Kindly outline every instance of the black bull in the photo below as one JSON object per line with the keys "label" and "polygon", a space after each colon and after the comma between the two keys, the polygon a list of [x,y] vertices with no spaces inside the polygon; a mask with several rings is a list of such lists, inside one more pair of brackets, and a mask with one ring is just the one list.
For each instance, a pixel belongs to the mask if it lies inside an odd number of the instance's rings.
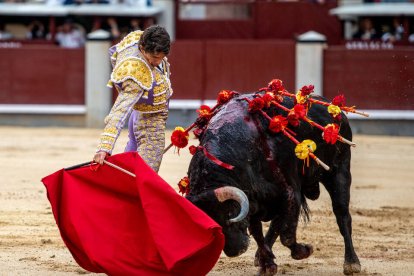
{"label": "black bull", "polygon": [[[350,168],[351,155],[350,146],[339,142],[331,146],[322,139],[322,131],[302,121],[298,127],[290,127],[296,134],[295,138],[299,141],[311,138],[317,145],[315,155],[329,166],[331,170],[327,171],[310,159],[308,168],[294,153],[295,144],[281,133],[273,133],[268,130],[268,120],[259,113],[249,114],[248,104],[243,98],[253,99],[253,94],[237,96],[218,110],[212,118],[199,138],[201,146],[220,161],[233,165],[233,170],[227,169],[211,161],[202,150],[198,150],[193,157],[189,166],[190,190],[187,198],[203,210],[223,227],[226,240],[224,250],[227,256],[238,256],[246,251],[249,243],[247,228],[258,245],[254,264],[260,267],[260,274],[273,275],[278,271],[271,248],[279,235],[282,244],[289,248],[294,259],[303,259],[312,254],[312,246],[298,243],[295,238],[300,213],[304,211],[306,217],[308,211],[305,197],[314,200],[319,197],[319,183],[323,184],[331,197],[333,210],[341,233],[344,239],[345,249],[344,274],[350,274],[362,270],[352,242],[352,221],[349,208],[351,177]],[[324,126],[334,121],[324,106],[313,104],[308,113],[309,119]],[[238,195],[226,190],[223,196],[223,188],[228,186],[240,189],[247,196],[249,204],[247,210],[241,210],[240,205],[231,200],[225,201],[228,197],[235,199]],[[352,140],[352,133],[346,117],[342,114],[340,133],[345,139]],[[287,113],[275,107],[265,110],[270,117]],[[269,229],[264,237],[261,221],[271,221]],[[293,101],[289,98],[284,98],[283,105],[289,108],[293,108]],[[231,220],[239,214],[240,219]]]}

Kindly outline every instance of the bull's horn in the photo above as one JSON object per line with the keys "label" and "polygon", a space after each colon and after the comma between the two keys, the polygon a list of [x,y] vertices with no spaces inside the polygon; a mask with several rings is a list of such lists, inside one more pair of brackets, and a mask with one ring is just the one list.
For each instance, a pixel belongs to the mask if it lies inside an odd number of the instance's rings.
{"label": "bull's horn", "polygon": [[241,190],[235,187],[229,186],[223,186],[225,187],[218,188],[214,190],[216,197],[219,202],[223,202],[230,199],[237,201],[240,205],[241,209],[240,212],[237,217],[233,218],[228,221],[231,223],[238,222],[244,219],[247,215],[249,211],[249,201],[245,193]]}

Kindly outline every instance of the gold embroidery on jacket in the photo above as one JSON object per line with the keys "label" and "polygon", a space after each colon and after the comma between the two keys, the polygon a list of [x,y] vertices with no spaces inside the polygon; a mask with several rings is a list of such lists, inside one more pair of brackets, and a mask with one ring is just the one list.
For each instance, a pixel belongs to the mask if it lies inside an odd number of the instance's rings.
{"label": "gold embroidery on jacket", "polygon": [[164,111],[166,110],[166,104],[153,105],[141,104],[135,104],[134,109],[144,113],[154,113]]}
{"label": "gold embroidery on jacket", "polygon": [[126,37],[122,39],[122,41],[118,43],[116,47],[118,53],[126,48],[138,43],[143,31],[135,31],[130,33],[126,36]]}
{"label": "gold embroidery on jacket", "polygon": [[123,82],[128,79],[132,80],[141,86],[145,90],[149,90],[152,88],[154,79],[153,80],[153,75],[149,66],[145,61],[140,58],[136,57],[128,57],[117,64],[113,71],[111,75],[111,79],[113,82],[118,84]]}
{"label": "gold embroidery on jacket", "polygon": [[[162,74],[162,73],[155,69],[153,72],[155,76],[156,83],[153,88],[153,104],[141,103],[137,103],[134,107],[134,109],[139,111],[143,113],[153,113],[167,110],[167,102],[170,96],[168,83],[167,76]],[[149,91],[145,91],[144,94]]]}
{"label": "gold embroidery on jacket", "polygon": [[123,83],[124,90],[119,94],[110,112],[106,117],[104,121],[106,125],[101,135],[100,142],[98,146],[97,151],[104,151],[110,153],[112,152],[115,142],[118,137],[130,111],[139,98],[142,92],[142,89],[134,90],[134,84],[138,87],[133,81],[128,80]]}

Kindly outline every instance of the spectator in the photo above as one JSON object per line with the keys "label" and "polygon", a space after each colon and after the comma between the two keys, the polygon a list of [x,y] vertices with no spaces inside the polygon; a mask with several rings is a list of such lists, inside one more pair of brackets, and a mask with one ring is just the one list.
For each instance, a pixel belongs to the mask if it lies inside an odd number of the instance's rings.
{"label": "spectator", "polygon": [[78,48],[83,46],[85,42],[85,37],[83,32],[74,26],[73,21],[70,19],[66,19],[63,25],[59,27],[58,31],[56,35],[55,39],[61,47],[68,48]]}
{"label": "spectator", "polygon": [[384,42],[395,42],[396,39],[395,38],[392,32],[391,33],[391,28],[387,25],[383,25],[382,27],[382,31],[383,33],[381,37],[381,40]]}
{"label": "spectator", "polygon": [[383,35],[381,36],[381,40],[385,42],[390,42],[401,41],[403,37],[404,33],[404,28],[397,17],[393,18],[393,26],[391,27],[387,25],[382,26]]}
{"label": "spectator", "polygon": [[108,4],[110,3],[109,0],[87,0],[85,1],[84,2],[84,3],[91,4]]}
{"label": "spectator", "polygon": [[129,25],[124,25],[119,28],[119,38],[121,38],[121,39],[131,32],[139,30],[145,29],[151,25],[145,25],[141,20],[136,18],[131,18],[128,24]]}
{"label": "spectator", "polygon": [[156,25],[156,21],[154,17],[149,17],[145,19],[143,23],[143,29],[145,29],[153,25]]}
{"label": "spectator", "polygon": [[408,37],[408,41],[411,43],[414,43],[414,33],[412,34]]}
{"label": "spectator", "polygon": [[120,38],[121,34],[119,29],[118,26],[116,19],[112,17],[111,17],[107,19],[107,23],[109,27],[109,30],[111,34],[112,39],[116,40],[116,39]]}
{"label": "spectator", "polygon": [[80,5],[85,2],[82,0],[63,0],[62,4],[65,5]]}
{"label": "spectator", "polygon": [[393,32],[395,39],[395,40],[399,41],[402,40],[404,33],[404,28],[401,23],[399,19],[400,18],[395,17],[394,19],[393,17]]}
{"label": "spectator", "polygon": [[26,34],[26,38],[29,39],[33,40],[38,39],[45,39],[46,36],[44,24],[37,20],[34,21],[33,21],[29,24],[27,33]]}
{"label": "spectator", "polygon": [[360,25],[358,31],[354,34],[353,38],[358,39],[365,40],[369,40],[378,38],[377,32],[373,26],[372,20],[369,18],[365,18],[360,21]]}
{"label": "spectator", "polygon": [[5,30],[5,26],[3,22],[2,24],[0,21],[0,40],[6,40],[14,38],[12,34]]}

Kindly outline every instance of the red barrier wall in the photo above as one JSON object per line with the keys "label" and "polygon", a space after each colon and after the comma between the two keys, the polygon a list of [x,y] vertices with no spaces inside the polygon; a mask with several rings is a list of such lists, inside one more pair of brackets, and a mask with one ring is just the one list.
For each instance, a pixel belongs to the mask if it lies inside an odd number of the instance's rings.
{"label": "red barrier wall", "polygon": [[185,41],[177,40],[173,44],[169,60],[172,65],[172,83],[174,90],[174,99],[215,99],[219,90],[228,89],[244,92],[255,91],[267,85],[270,80],[274,78],[282,79],[287,88],[293,89],[295,82],[295,45],[293,41],[266,40],[227,40]]}
{"label": "red barrier wall", "polygon": [[257,2],[255,5],[255,38],[268,38],[291,39],[310,30],[318,32],[325,35],[329,44],[336,44],[340,42],[342,37],[342,26],[340,20],[335,16],[329,15],[329,10],[337,7],[337,4],[331,2],[323,4],[300,2],[282,3],[284,2]]}
{"label": "red barrier wall", "polygon": [[[256,91],[267,84],[273,78],[281,78],[287,87],[292,89],[295,81],[295,46],[293,41],[261,40],[210,40],[206,41],[188,40],[178,40],[173,43],[169,60],[171,64],[172,74],[171,78],[174,91],[173,99],[215,99],[219,91],[223,89],[230,89],[242,92]],[[84,49],[64,49],[51,45],[37,46],[14,48],[0,49],[0,71],[2,75],[0,79],[0,104],[85,104],[84,87],[85,80]]]}
{"label": "red barrier wall", "polygon": [[[338,18],[329,14],[329,10],[338,7],[336,3],[331,2],[323,4],[319,4],[304,2],[277,2],[257,1],[249,4],[251,11],[251,17],[244,20],[238,19],[214,19],[192,20],[182,19],[176,18],[176,38],[179,39],[294,39],[296,36],[311,30],[316,31],[326,36],[329,44],[336,44],[340,42],[342,38],[342,25]],[[215,2],[209,2],[207,1],[203,4],[209,5],[218,4]],[[176,14],[178,15],[179,11],[177,6]],[[226,1],[237,3],[238,1]]]}
{"label": "red barrier wall", "polygon": [[20,48],[0,48],[0,104],[85,104],[85,99],[84,92],[85,80],[84,57],[84,49],[63,49],[53,45],[33,45]]}
{"label": "red barrier wall", "polygon": [[215,98],[218,92],[222,89],[230,89],[243,92],[255,91],[267,85],[269,81],[275,78],[282,79],[287,87],[294,87],[295,79],[295,45],[293,41],[257,40],[249,40],[245,41],[217,41],[207,42],[206,52],[207,56],[206,77],[207,82],[206,87],[206,94],[207,98]]}
{"label": "red barrier wall", "polygon": [[250,39],[254,38],[254,20],[177,20],[176,31],[176,38],[179,39]]}
{"label": "red barrier wall", "polygon": [[324,51],[324,95],[330,100],[340,92],[346,95],[347,103],[361,109],[385,109],[408,110],[414,110],[414,48],[404,47],[391,50],[348,50],[344,47],[338,46],[332,46]]}
{"label": "red barrier wall", "polygon": [[[242,92],[255,91],[264,86],[273,78],[279,78],[283,80],[287,89],[293,92],[295,81],[295,45],[293,41],[285,40],[208,40],[204,41],[190,40],[178,40],[173,43],[170,58],[172,69],[173,99],[215,99],[218,92],[223,89],[230,89]],[[401,47],[391,50],[349,50],[341,46],[331,46],[324,51],[324,94],[329,100],[341,92],[346,95],[348,104],[355,105],[361,109],[383,109],[414,110],[414,65],[414,49],[409,47]],[[84,49],[64,49],[51,45],[33,45],[20,48],[0,48],[0,104],[85,104],[84,87],[85,80],[84,59]]]}
{"label": "red barrier wall", "polygon": [[193,40],[185,41],[175,40],[172,45],[169,57],[168,58],[171,65],[171,77],[172,87],[174,92],[173,99],[201,99],[204,92],[204,45],[201,41]]}

